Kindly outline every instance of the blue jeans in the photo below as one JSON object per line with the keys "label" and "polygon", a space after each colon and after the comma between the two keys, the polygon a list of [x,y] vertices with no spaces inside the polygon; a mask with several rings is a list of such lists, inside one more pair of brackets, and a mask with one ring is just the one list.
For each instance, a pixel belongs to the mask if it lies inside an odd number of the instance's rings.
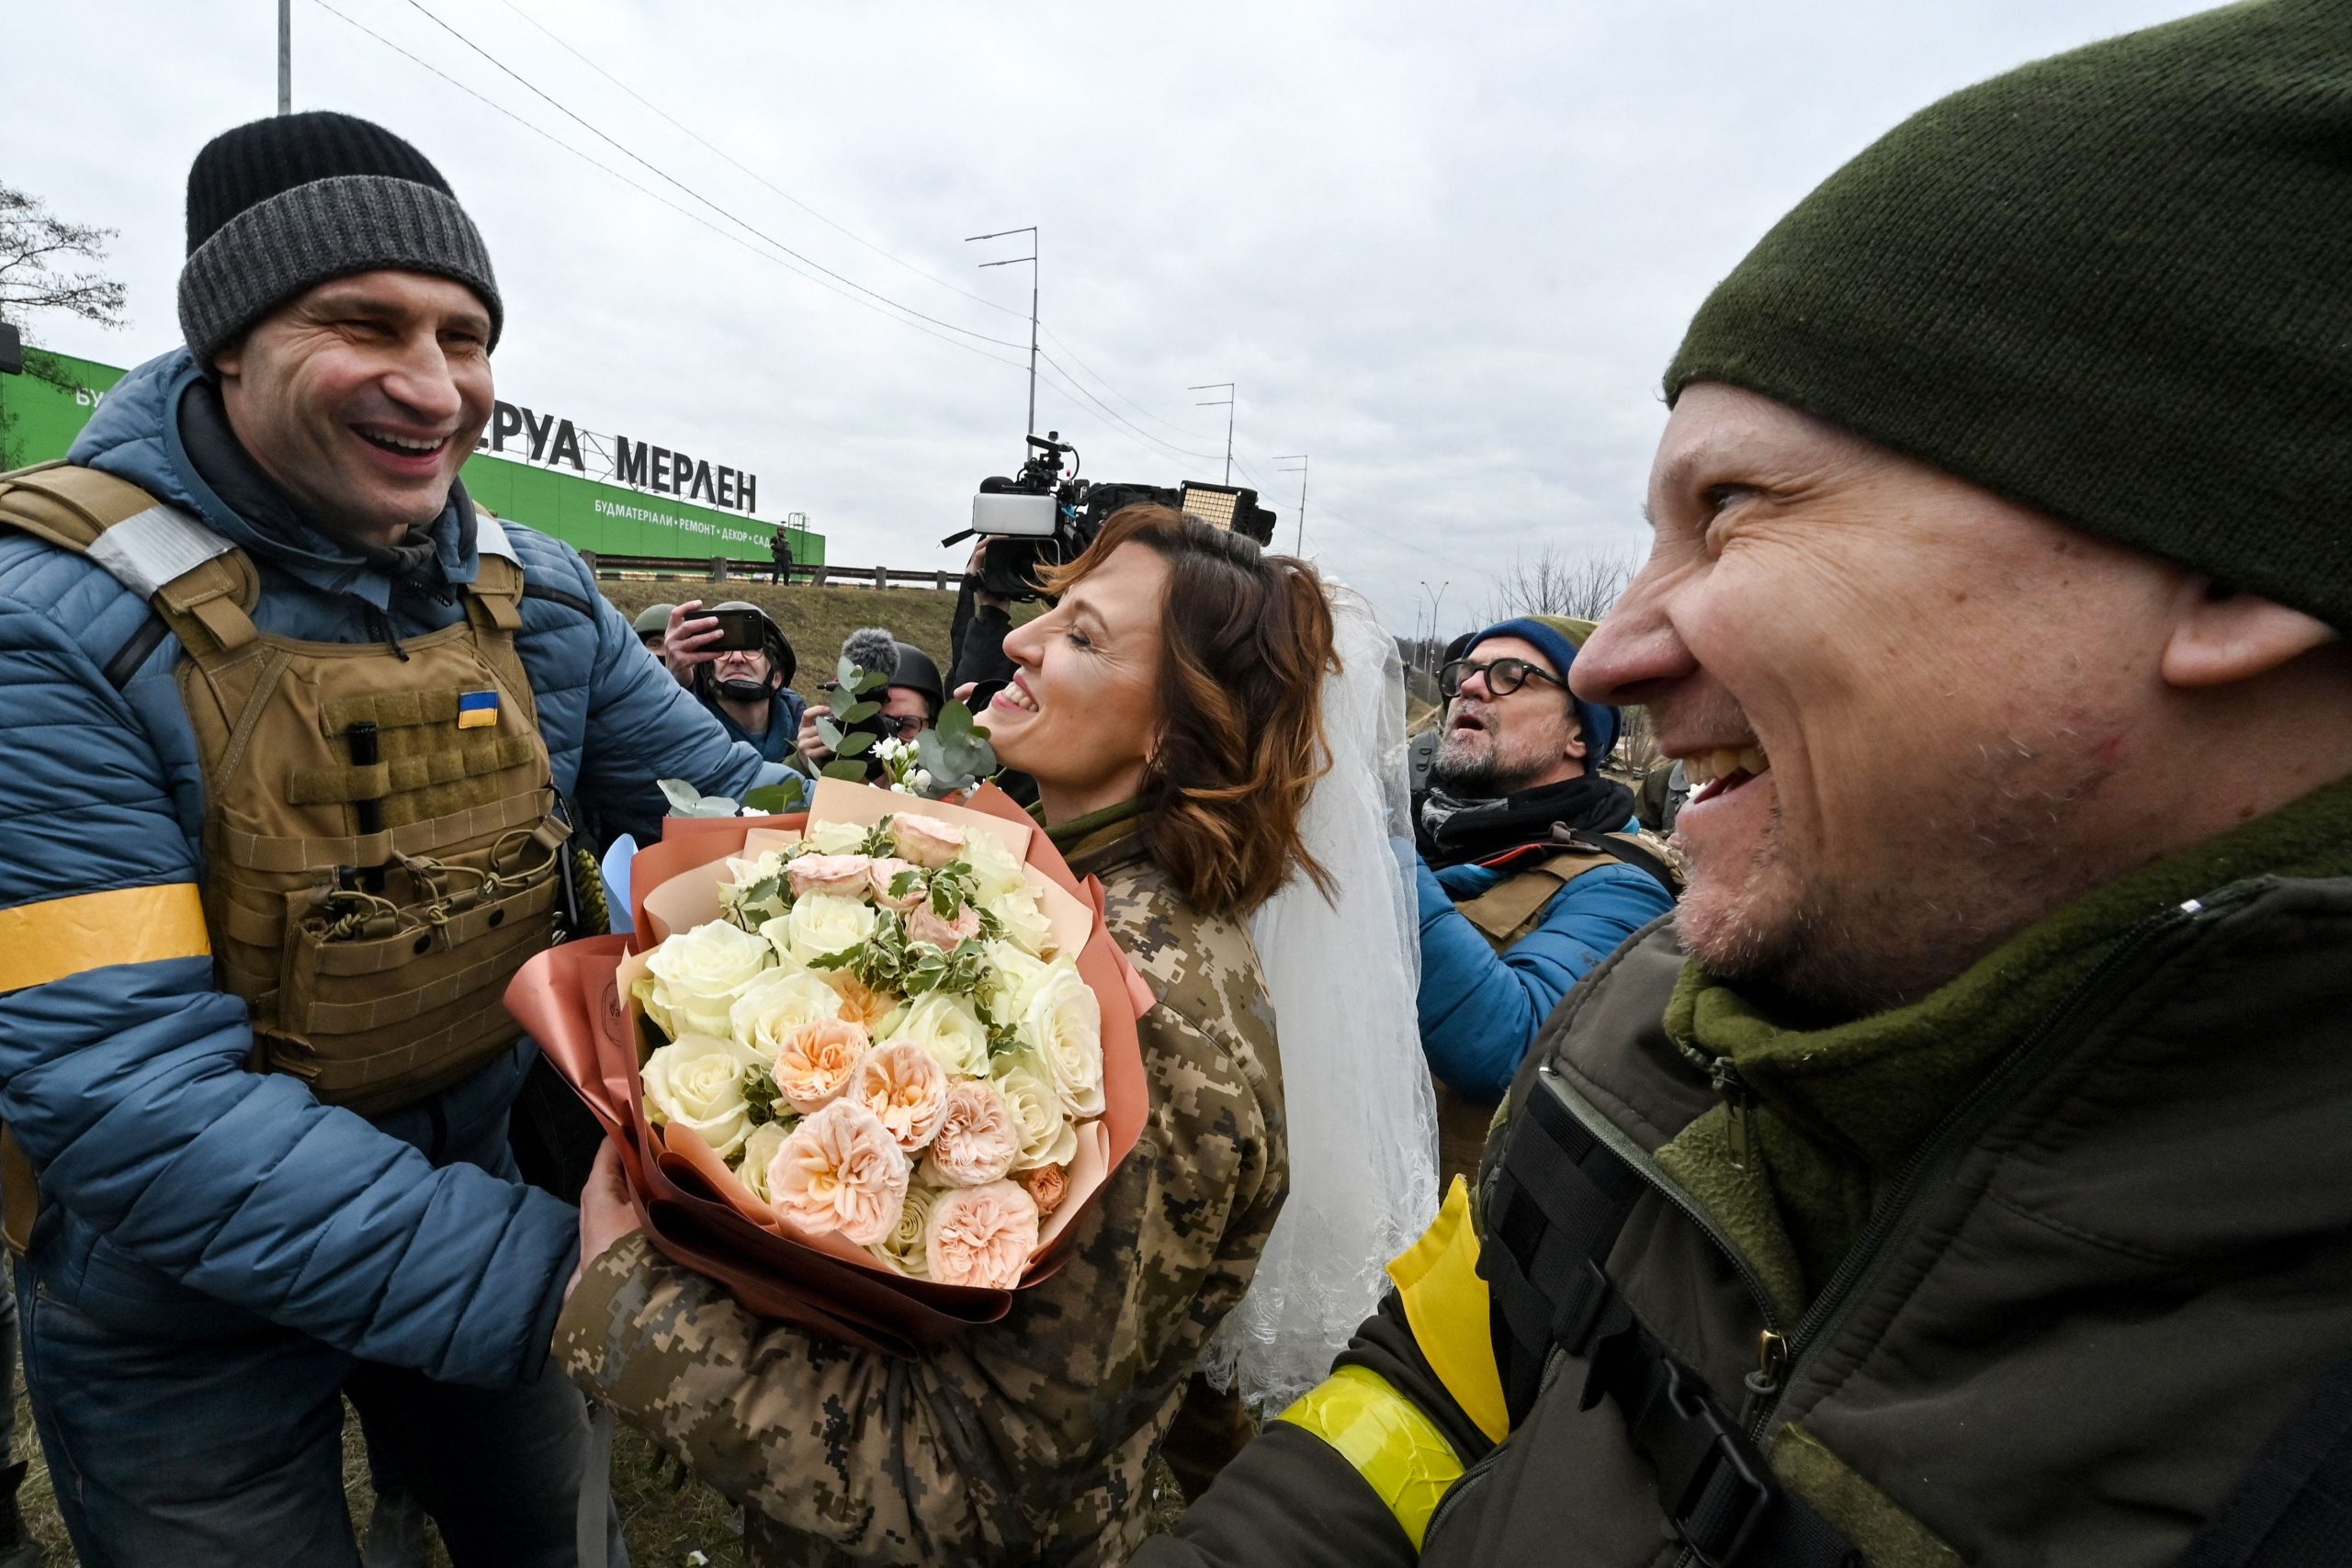
{"label": "blue jeans", "polygon": [[[535,1382],[519,1389],[490,1390],[433,1382],[418,1371],[360,1361],[303,1335],[275,1328],[236,1337],[176,1342],[121,1334],[45,1292],[20,1261],[16,1271],[26,1382],[62,1516],[84,1568],[243,1568],[260,1562],[358,1568],[359,1557],[345,1500],[341,1457],[342,1397],[348,1393],[388,1467],[425,1506],[458,1568],[556,1568],[575,1562],[578,1501],[589,1442],[584,1400],[551,1360]],[[626,1568],[616,1516],[607,1516],[615,1568]]]}

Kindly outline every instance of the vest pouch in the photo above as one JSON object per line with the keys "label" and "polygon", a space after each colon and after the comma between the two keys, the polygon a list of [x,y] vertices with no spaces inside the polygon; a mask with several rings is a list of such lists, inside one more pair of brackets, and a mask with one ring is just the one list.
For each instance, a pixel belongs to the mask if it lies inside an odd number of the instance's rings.
{"label": "vest pouch", "polygon": [[526,871],[503,874],[495,885],[469,897],[467,886],[480,882],[455,869],[446,878],[454,897],[400,903],[349,895],[305,898],[312,912],[288,923],[272,1022],[255,1031],[262,1067],[302,1077],[320,1100],[370,1115],[389,1111],[460,1082],[520,1037],[521,1030],[499,1000],[512,975],[552,939],[561,888],[559,847]]}

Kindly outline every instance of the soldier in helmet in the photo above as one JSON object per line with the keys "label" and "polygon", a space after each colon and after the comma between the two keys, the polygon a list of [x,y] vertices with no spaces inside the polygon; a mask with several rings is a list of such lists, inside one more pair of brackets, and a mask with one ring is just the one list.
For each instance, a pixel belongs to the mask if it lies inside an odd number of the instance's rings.
{"label": "soldier in helmet", "polygon": [[665,603],[650,605],[634,618],[633,628],[647,649],[658,658],[662,658],[669,620],[676,605]]}
{"label": "soldier in helmet", "polygon": [[[883,736],[907,742],[935,723],[946,695],[937,663],[920,647],[895,638],[886,627],[865,627],[854,632],[844,642],[841,656],[864,672],[883,674],[887,684],[867,695],[882,711],[867,723],[878,728]],[[815,725],[819,716],[830,716],[833,710],[823,705],[810,705],[803,713],[797,744],[800,755],[812,770],[824,767],[834,756]]]}
{"label": "soldier in helmet", "polygon": [[[749,602],[727,602],[704,612],[700,601],[689,601],[670,610],[664,630],[663,657],[671,671],[716,716],[731,738],[752,746],[768,761],[793,762],[805,700],[790,685],[797,670],[797,657],[788,638],[771,615]],[[720,636],[718,611],[745,611],[758,617],[763,628],[763,646],[754,649],[721,649],[713,646]]]}

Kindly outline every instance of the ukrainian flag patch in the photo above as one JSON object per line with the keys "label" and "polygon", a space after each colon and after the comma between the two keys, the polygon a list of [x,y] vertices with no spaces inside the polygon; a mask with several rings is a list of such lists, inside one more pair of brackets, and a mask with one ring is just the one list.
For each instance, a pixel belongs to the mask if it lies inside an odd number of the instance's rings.
{"label": "ukrainian flag patch", "polygon": [[460,729],[495,726],[499,718],[499,696],[494,690],[462,693],[458,699],[457,725]]}

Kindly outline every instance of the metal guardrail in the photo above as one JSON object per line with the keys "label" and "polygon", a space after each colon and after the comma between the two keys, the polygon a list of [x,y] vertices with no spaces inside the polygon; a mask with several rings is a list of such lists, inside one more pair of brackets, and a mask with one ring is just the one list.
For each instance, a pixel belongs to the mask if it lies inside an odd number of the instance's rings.
{"label": "metal guardrail", "polygon": [[[598,579],[652,578],[718,582],[732,581],[770,581],[775,575],[774,562],[765,559],[699,558],[605,554],[582,550],[581,554]],[[787,577],[792,584],[870,588],[908,587],[951,592],[960,581],[960,572],[947,569],[902,569],[795,564]]]}

